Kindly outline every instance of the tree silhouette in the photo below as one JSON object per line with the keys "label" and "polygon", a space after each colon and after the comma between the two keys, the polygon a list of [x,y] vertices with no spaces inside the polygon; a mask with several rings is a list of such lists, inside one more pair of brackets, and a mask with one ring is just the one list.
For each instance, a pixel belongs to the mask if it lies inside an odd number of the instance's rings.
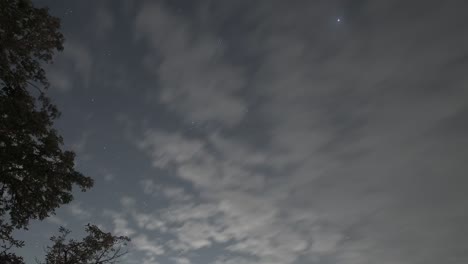
{"label": "tree silhouette", "polygon": [[117,262],[119,258],[126,254],[127,252],[123,250],[129,240],[126,236],[114,236],[110,233],[106,233],[100,230],[97,226],[88,224],[86,227],[87,236],[80,241],[71,239],[67,241],[66,239],[70,231],[62,227],[60,229],[60,235],[51,237],[53,245],[46,248],[46,256],[44,264],[111,264]]}
{"label": "tree silhouette", "polygon": [[[21,247],[25,243],[14,238],[11,233],[16,229],[27,229],[30,220],[35,219],[42,220],[54,213],[55,209],[73,200],[72,190],[75,185],[85,191],[93,186],[93,180],[83,175],[74,168],[75,153],[63,150],[63,139],[53,127],[53,121],[61,115],[45,93],[49,85],[42,64],[51,63],[55,52],[63,50],[64,37],[60,32],[60,20],[50,15],[47,8],[35,8],[29,0],[0,0],[0,7],[0,263],[21,263],[23,259],[8,251],[13,247]],[[99,233],[97,227],[88,226],[87,231],[97,239]],[[94,246],[105,246],[90,238],[90,249]]]}

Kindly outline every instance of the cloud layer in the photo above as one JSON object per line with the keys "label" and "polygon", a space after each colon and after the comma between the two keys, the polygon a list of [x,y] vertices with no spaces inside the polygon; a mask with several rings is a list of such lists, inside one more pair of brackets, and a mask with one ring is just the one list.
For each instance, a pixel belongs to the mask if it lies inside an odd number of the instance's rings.
{"label": "cloud layer", "polygon": [[[69,213],[78,219],[100,218],[107,229],[133,238],[132,254],[124,261],[137,263],[296,264],[302,263],[371,264],[464,263],[467,259],[467,207],[466,176],[468,97],[466,4],[459,1],[376,1],[360,0],[338,1],[226,1],[187,2],[183,1],[123,1],[96,6],[96,27],[86,27],[85,37],[74,37],[62,59],[68,68],[55,68],[50,77],[53,84],[70,94],[64,112],[76,106],[77,116],[91,116],[83,121],[94,129],[74,146],[79,153],[84,147],[93,158],[82,162],[84,166],[104,179],[95,193],[109,195],[94,199],[107,210],[97,209],[95,204],[77,203],[69,207]],[[75,89],[72,79],[82,80],[84,89]],[[68,223],[70,219],[50,218],[51,223]]]}
{"label": "cloud layer", "polygon": [[[460,69],[460,59],[468,51],[463,44],[467,39],[462,30],[463,17],[455,4],[424,2],[424,13],[416,3],[373,1],[354,1],[343,7],[341,3],[300,2],[296,4],[275,1],[266,3],[227,5],[212,3],[198,9],[193,22],[162,5],[147,4],[137,15],[135,25],[138,40],[146,41],[150,56],[144,67],[159,80],[158,100],[189,120],[221,123],[221,130],[205,130],[197,135],[148,128],[136,144],[149,155],[154,168],[165,170],[189,184],[186,188],[197,197],[188,202],[174,200],[158,215],[171,237],[166,246],[171,251],[188,253],[208,248],[218,263],[376,263],[454,263],[467,256],[462,253],[467,244],[459,233],[467,214],[462,212],[467,199],[460,184],[465,183],[463,155],[467,152],[458,147],[467,143],[461,132],[467,129],[455,125],[460,115],[466,116],[467,79]],[[209,14],[224,14],[227,22],[240,10],[244,11],[235,24],[245,29],[230,49],[220,46],[219,27]],[[267,123],[266,129],[259,132],[268,142],[260,147],[242,134],[242,122]],[[255,71],[247,72],[249,65],[234,63],[229,52],[238,52],[245,56],[256,56]],[[256,97],[262,100],[251,113],[245,111],[251,100]]]}

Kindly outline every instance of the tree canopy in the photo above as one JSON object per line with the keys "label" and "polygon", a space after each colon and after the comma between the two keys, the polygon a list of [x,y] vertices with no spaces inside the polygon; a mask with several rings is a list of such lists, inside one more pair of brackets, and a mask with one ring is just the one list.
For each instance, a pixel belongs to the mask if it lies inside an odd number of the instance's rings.
{"label": "tree canopy", "polygon": [[106,233],[100,230],[97,226],[88,224],[86,228],[87,236],[80,241],[72,239],[66,240],[70,230],[60,227],[60,235],[51,237],[53,245],[46,248],[46,256],[44,264],[111,264],[117,262],[120,257],[127,253],[123,249],[129,240],[126,236],[114,236],[110,233]]}
{"label": "tree canopy", "polygon": [[40,64],[51,62],[55,52],[63,50],[64,37],[60,31],[60,21],[58,18],[51,16],[46,8],[35,8],[29,0],[2,0],[0,3],[0,78],[6,88],[23,88],[29,81],[37,82],[45,86],[49,86],[44,71]]}
{"label": "tree canopy", "polygon": [[[53,55],[63,49],[64,36],[60,32],[60,20],[50,15],[47,8],[37,8],[28,0],[1,0],[0,5],[0,248],[0,263],[22,263],[21,258],[8,251],[13,247],[21,247],[24,243],[14,238],[11,233],[16,229],[27,229],[30,220],[35,219],[42,220],[54,213],[55,209],[73,200],[72,190],[75,186],[84,191],[93,186],[93,180],[77,171],[74,165],[75,153],[63,149],[63,139],[53,127],[53,122],[61,114],[45,93],[49,85],[43,65],[52,62]],[[88,253],[103,250],[119,239],[102,233],[94,226],[88,226],[89,237],[80,248]],[[96,241],[104,239],[102,245]],[[50,253],[57,252],[52,247]],[[59,263],[48,260],[48,263]],[[88,241],[88,248],[84,248]],[[76,243],[72,241],[68,245]]]}
{"label": "tree canopy", "polygon": [[63,139],[52,126],[55,119],[59,116],[59,112],[45,94],[45,89],[49,86],[42,64],[51,62],[54,53],[63,49],[64,36],[59,32],[60,22],[58,18],[50,16],[46,8],[34,8],[30,1],[20,0],[8,0],[0,2],[0,121],[0,216],[4,224],[6,215],[10,215],[8,221],[16,228],[26,227],[30,219],[43,219],[53,212],[55,208],[72,200],[72,185],[78,185],[83,191],[93,186],[92,179],[84,176],[74,169],[74,152],[62,150]]}

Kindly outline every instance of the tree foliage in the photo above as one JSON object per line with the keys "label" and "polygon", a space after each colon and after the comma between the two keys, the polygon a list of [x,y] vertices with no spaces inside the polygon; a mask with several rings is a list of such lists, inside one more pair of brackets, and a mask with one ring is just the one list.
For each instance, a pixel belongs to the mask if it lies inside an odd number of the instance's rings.
{"label": "tree foliage", "polygon": [[0,77],[6,87],[23,87],[27,82],[32,81],[37,82],[43,85],[48,85],[44,70],[40,64],[51,62],[55,51],[62,51],[64,38],[60,31],[60,21],[57,17],[50,16],[47,8],[35,8],[29,0],[1,0],[0,5],[0,45],[1,49],[0,58]]}
{"label": "tree foliage", "polygon": [[87,236],[80,241],[72,239],[67,240],[70,231],[62,227],[60,229],[60,235],[51,237],[53,245],[46,248],[46,256],[44,264],[110,264],[115,263],[127,252],[123,250],[123,247],[127,245],[129,238],[124,236],[114,236],[110,233],[106,233],[100,230],[97,226],[88,224],[86,227]]}
{"label": "tree foliage", "polygon": [[22,246],[23,242],[15,239],[12,235],[14,229],[26,229],[31,219],[43,219],[54,213],[54,209],[73,200],[72,190],[75,185],[84,191],[92,187],[94,181],[74,169],[75,153],[63,150],[63,139],[53,127],[53,123],[60,113],[45,94],[49,84],[42,66],[46,63],[51,63],[54,53],[63,49],[64,38],[60,31],[60,20],[50,15],[46,8],[35,8],[29,0],[0,0],[0,7],[0,248],[0,263],[8,263],[4,260],[9,258],[12,263],[16,263],[14,255],[8,252],[9,248]]}

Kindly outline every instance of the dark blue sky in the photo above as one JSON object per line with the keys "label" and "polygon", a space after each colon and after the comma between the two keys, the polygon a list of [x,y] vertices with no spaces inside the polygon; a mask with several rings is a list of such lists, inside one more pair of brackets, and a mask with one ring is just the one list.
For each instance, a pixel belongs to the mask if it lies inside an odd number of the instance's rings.
{"label": "dark blue sky", "polygon": [[42,248],[60,225],[67,225],[78,237],[87,222],[99,224],[103,229],[132,237],[133,243],[124,263],[227,264],[269,263],[368,264],[458,264],[468,261],[467,211],[468,97],[468,26],[465,1],[371,1],[363,0],[331,1],[144,1],[117,0],[110,1],[35,1],[38,6],[49,6],[52,14],[62,18],[65,49],[47,69],[51,96],[62,111],[62,118],[55,124],[65,138],[66,146],[77,153],[77,168],[97,181],[95,187],[87,193],[78,193],[73,203],[58,210],[57,215],[42,222],[34,222],[29,232],[19,234],[29,242],[22,251],[28,260],[43,255]]}

